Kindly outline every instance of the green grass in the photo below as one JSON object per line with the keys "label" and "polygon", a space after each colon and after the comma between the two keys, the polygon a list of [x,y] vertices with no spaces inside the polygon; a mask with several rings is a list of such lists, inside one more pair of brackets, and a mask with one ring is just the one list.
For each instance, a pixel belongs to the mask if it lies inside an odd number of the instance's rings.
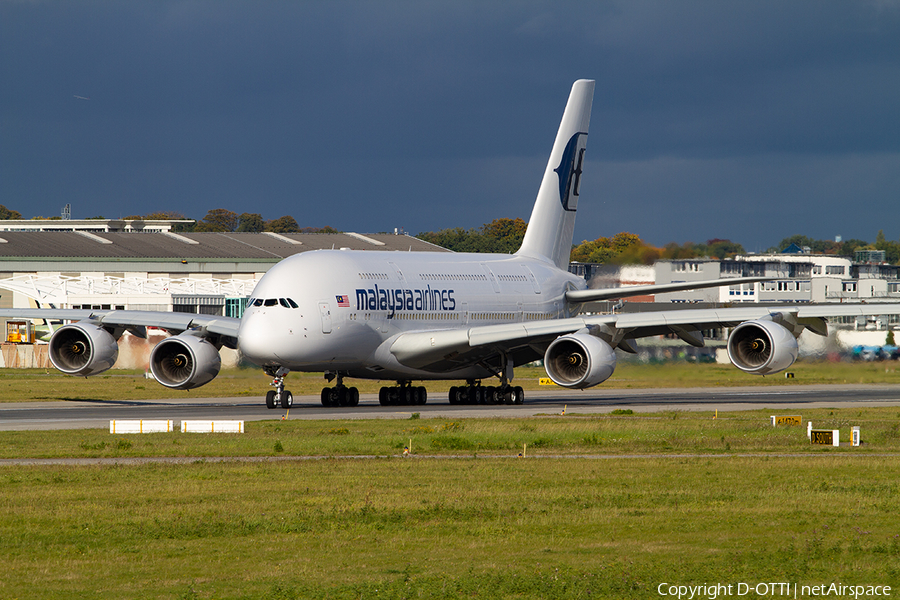
{"label": "green grass", "polygon": [[[0,598],[210,598],[233,599],[518,598],[653,598],[658,585],[783,581],[811,585],[832,583],[900,586],[900,408],[847,408],[714,413],[686,412],[548,416],[524,419],[280,421],[246,423],[246,434],[185,434],[111,435],[104,430],[0,431],[0,458],[40,457],[91,458],[187,457],[187,463],[38,466],[0,465]],[[145,397],[263,395],[269,380],[253,370],[225,371],[212,385],[187,394],[169,391],[137,375],[118,373],[80,381],[41,372],[0,372],[0,396],[36,394],[32,399]],[[609,384],[622,387],[827,383],[898,383],[892,364],[796,364],[796,379],[750,377],[718,365],[623,365]],[[769,415],[798,413],[818,427],[838,428],[846,441],[852,425],[862,426],[861,448],[810,446],[803,427],[770,427]],[[322,387],[318,376],[292,374],[291,390]],[[540,371],[519,370],[519,383],[536,388]],[[212,462],[209,458],[278,457],[277,461]],[[411,441],[413,457],[398,457]],[[525,444],[528,457],[516,458]]]}
{"label": "green grass", "polygon": [[896,515],[900,509],[900,463],[894,458],[837,455],[808,458],[649,458],[611,460],[503,459],[329,459],[286,463],[157,465],[106,467],[0,467],[0,588],[8,598],[642,598],[654,597],[657,584],[756,581],[832,582],[895,585],[900,581],[900,541]]}
{"label": "green grass", "polygon": [[[168,389],[144,377],[144,372],[115,370],[89,378],[74,378],[50,369],[0,369],[0,402],[64,400],[110,400],[177,399],[248,396],[263,397],[270,388],[270,379],[259,369],[225,369],[210,383],[198,389],[185,391]],[[762,377],[747,375],[729,365],[672,362],[659,364],[643,364],[623,361],[609,380],[600,385],[604,388],[634,388],[744,386],[823,384],[900,384],[900,372],[894,362],[857,363],[806,361],[799,361],[789,370],[795,374],[794,379],[786,379],[783,374]],[[287,379],[287,387],[296,395],[317,395],[326,384],[321,373],[290,373]],[[542,368],[517,368],[515,382],[527,390],[552,389],[537,383],[546,374]],[[347,384],[357,386],[362,393],[376,393],[383,382],[347,379]],[[451,386],[459,382],[424,382],[430,393],[444,397]]]}
{"label": "green grass", "polygon": [[[515,456],[524,449],[527,455],[644,454],[692,454],[755,453],[790,454],[900,452],[900,408],[849,408],[845,409],[773,410],[722,413],[714,420],[714,412],[635,413],[630,415],[572,414],[541,417],[449,420],[445,418],[380,419],[337,421],[301,420],[246,422],[244,434],[183,434],[179,432],[137,435],[109,435],[108,430],[0,431],[0,458],[189,457],[334,456],[398,456],[410,442],[413,454],[452,456]],[[805,422],[811,420],[816,428],[840,429],[842,441],[849,442],[851,426],[861,426],[862,447],[825,448],[808,444]],[[769,415],[801,412],[803,427],[771,426]]]}

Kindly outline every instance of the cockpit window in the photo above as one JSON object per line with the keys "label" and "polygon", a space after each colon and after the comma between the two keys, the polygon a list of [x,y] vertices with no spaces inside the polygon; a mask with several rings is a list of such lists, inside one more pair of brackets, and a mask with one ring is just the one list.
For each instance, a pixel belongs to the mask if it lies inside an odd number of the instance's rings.
{"label": "cockpit window", "polygon": [[295,309],[300,307],[292,298],[271,298],[267,299],[255,298],[251,298],[248,302],[248,306],[252,306],[259,307],[263,306],[270,307],[280,305],[286,308],[291,308]]}

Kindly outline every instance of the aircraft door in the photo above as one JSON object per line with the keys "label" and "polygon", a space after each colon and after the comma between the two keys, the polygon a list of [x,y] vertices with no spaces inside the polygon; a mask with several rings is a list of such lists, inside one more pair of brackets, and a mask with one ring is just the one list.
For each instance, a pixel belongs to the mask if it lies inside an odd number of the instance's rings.
{"label": "aircraft door", "polygon": [[330,303],[326,301],[322,301],[318,303],[321,318],[323,334],[330,334],[332,331],[332,318],[331,314]]}
{"label": "aircraft door", "polygon": [[397,276],[399,281],[404,284],[406,283],[405,277],[401,269],[393,262],[388,262],[395,272]]}
{"label": "aircraft door", "polygon": [[500,293],[501,290],[497,279],[493,272],[490,268],[486,263],[481,263],[481,266],[492,286],[495,293]]}
{"label": "aircraft door", "polygon": [[531,285],[533,290],[535,294],[541,294],[541,289],[532,271],[528,266],[522,265],[522,268],[524,272],[526,277]]}

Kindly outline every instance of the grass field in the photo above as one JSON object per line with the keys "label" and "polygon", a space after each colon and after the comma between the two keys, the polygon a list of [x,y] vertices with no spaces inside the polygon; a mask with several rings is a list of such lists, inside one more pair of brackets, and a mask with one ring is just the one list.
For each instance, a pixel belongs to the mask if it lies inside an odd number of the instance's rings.
{"label": "grass field", "polygon": [[[0,369],[0,402],[63,400],[156,399],[254,396],[263,397],[270,388],[270,379],[259,369],[225,369],[210,383],[198,389],[185,391],[168,389],[145,377],[143,372],[114,370],[89,378],[76,378],[64,375],[52,369]],[[635,362],[622,362],[612,377],[601,385],[605,388],[627,388],[745,386],[818,384],[900,383],[900,371],[896,362],[826,362],[801,360],[790,368],[795,378],[787,379],[781,374],[765,377],[746,375],[730,365],[683,363],[642,364]],[[285,383],[294,395],[317,395],[326,383],[319,373],[290,373]],[[517,368],[516,383],[528,390],[539,389],[538,380],[546,375],[542,368]],[[391,383],[347,379],[348,385],[355,385],[364,393],[376,393],[380,386]],[[445,397],[453,382],[424,382],[430,393]]]}
{"label": "grass field", "polygon": [[[713,412],[546,416],[523,419],[438,419],[253,422],[244,434],[190,434],[110,435],[106,430],[0,431],[0,458],[104,458],[115,462],[101,466],[0,464],[0,598],[313,598],[346,599],[405,598],[655,598],[659,584],[688,585],[787,582],[794,584],[889,585],[900,590],[900,408],[806,409],[799,413],[818,427],[837,428],[846,440],[851,426],[860,425],[864,445],[858,448],[810,446],[803,427],[772,427],[768,417],[786,411]],[[734,385],[717,365],[635,366],[618,371],[616,385],[643,387],[661,372],[661,385]],[[894,383],[895,374],[881,365],[813,365],[794,368],[800,383],[831,381]],[[90,382],[29,372],[26,385],[3,372],[0,385],[21,389],[51,380],[72,396]],[[124,380],[162,391],[155,383],[131,375],[110,377],[94,394],[113,394]],[[238,389],[260,375],[236,370],[233,382]],[[146,462],[153,457],[189,457],[178,464]],[[219,457],[252,457],[247,460],[215,462]],[[761,380],[737,374],[743,385]],[[411,442],[412,456],[399,456]]]}
{"label": "grass field", "polygon": [[896,586],[900,580],[900,539],[896,515],[900,509],[900,465],[895,457],[821,455],[807,458],[655,457],[610,460],[528,459],[328,459],[285,463],[157,465],[122,467],[24,467],[0,469],[0,587],[7,598],[652,598],[661,583],[694,584],[784,581],[805,584],[831,583]]}
{"label": "grass field", "polygon": [[772,427],[769,415],[795,412],[780,410],[721,413],[715,420],[713,411],[598,415],[551,415],[526,419],[382,419],[335,421],[307,420],[268,421],[245,423],[246,433],[238,435],[209,435],[170,433],[137,435],[109,435],[108,430],[0,431],[0,458],[41,458],[226,457],[307,456],[328,457],[355,456],[396,457],[410,444],[413,454],[453,457],[514,457],[523,450],[527,456],[665,454],[699,453],[706,454],[747,453],[793,454],[900,452],[900,408],[862,408],[858,409],[820,409],[800,411],[805,422],[811,420],[817,428],[839,429],[843,440],[849,441],[852,426],[860,426],[864,443],[860,448],[825,448],[808,444],[805,427]]}

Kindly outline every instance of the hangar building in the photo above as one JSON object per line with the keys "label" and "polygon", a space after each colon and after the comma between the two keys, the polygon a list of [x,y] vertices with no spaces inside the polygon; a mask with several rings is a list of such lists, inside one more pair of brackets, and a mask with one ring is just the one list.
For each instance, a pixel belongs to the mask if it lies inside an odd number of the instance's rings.
{"label": "hangar building", "polygon": [[[302,252],[324,249],[419,251],[443,252],[447,250],[410,236],[393,234],[321,233],[175,233],[166,225],[143,223],[140,228],[123,221],[53,221],[58,229],[37,230],[37,224],[47,222],[5,221],[21,226],[16,230],[0,227],[0,308],[50,307],[174,311],[239,317],[257,282],[269,268],[284,258]],[[59,225],[67,223],[71,229],[63,230]],[[30,224],[33,230],[20,230]],[[83,222],[88,229],[77,229]]]}

